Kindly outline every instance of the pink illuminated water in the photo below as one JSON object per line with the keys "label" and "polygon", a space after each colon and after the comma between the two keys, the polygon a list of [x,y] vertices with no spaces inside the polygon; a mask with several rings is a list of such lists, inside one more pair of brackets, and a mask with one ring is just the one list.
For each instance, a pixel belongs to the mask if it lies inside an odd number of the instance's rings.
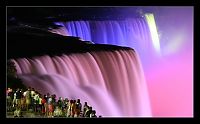
{"label": "pink illuminated water", "polygon": [[140,61],[136,53],[132,50],[118,50],[110,52],[106,51],[91,52],[75,54],[50,57],[48,56],[43,56],[35,57],[30,59],[26,58],[21,58],[13,60],[17,67],[18,76],[24,81],[25,85],[33,87],[43,94],[49,93],[52,94],[56,94],[59,98],[59,96],[71,99],[75,99],[80,98],[82,103],[86,101],[97,111],[97,115],[117,117],[128,116],[136,117],[139,116],[151,116],[151,112],[149,99],[145,80],[142,68],[140,64]]}

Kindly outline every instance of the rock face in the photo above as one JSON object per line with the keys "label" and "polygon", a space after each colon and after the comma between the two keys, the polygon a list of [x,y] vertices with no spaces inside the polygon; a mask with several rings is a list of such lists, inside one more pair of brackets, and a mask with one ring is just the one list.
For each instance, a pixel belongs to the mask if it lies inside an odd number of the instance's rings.
{"label": "rock face", "polygon": [[15,27],[8,31],[7,36],[7,57],[8,59],[12,58],[27,57],[45,55],[60,55],[64,53],[66,54],[75,53],[83,53],[91,51],[110,51],[124,49],[131,49],[131,48],[112,45],[96,44],[90,44],[87,42],[82,41],[77,37],[64,36],[56,34],[43,30],[34,28],[22,27]]}

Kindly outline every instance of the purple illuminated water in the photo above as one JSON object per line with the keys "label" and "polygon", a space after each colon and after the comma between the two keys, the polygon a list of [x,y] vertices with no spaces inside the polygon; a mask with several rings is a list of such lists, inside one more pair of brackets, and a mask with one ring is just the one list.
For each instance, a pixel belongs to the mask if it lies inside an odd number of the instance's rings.
{"label": "purple illuminated water", "polygon": [[63,27],[63,28],[58,29],[54,29],[52,32],[67,36],[74,36],[79,37],[84,40],[91,41],[98,43],[111,44],[125,46],[134,47],[140,44],[144,47],[149,46],[141,41],[143,41],[147,42],[151,41],[151,38],[147,22],[143,18],[139,18],[137,19],[130,19],[118,21],[80,21],[60,22],[55,22],[55,24],[64,26]]}
{"label": "purple illuminated water", "polygon": [[54,57],[44,56],[35,57],[30,59],[26,58],[21,58],[13,60],[15,63],[17,68],[18,76],[24,81],[25,85],[33,87],[43,94],[49,93],[52,94],[56,94],[57,96],[66,97],[70,99],[74,99],[81,98],[82,103],[86,101],[97,111],[97,115],[117,117],[115,116],[130,116],[134,117],[139,116],[151,116],[151,112],[148,94],[145,80],[142,68],[137,54],[132,50],[119,50],[110,52],[106,51],[91,52],[76,54],[57,56]]}

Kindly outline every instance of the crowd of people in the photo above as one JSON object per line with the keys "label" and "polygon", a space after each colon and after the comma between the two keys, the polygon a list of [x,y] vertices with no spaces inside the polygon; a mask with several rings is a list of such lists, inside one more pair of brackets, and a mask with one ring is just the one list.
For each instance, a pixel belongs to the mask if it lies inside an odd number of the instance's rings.
{"label": "crowd of people", "polygon": [[83,107],[80,99],[77,99],[77,100],[59,97],[58,101],[55,94],[51,95],[48,93],[44,95],[43,95],[37,91],[33,88],[30,87],[25,90],[17,88],[18,89],[14,89],[8,88],[7,91],[7,111],[9,112],[13,112],[14,117],[23,117],[23,111],[27,111],[32,112],[39,114],[42,117],[81,117],[86,118],[84,117],[92,118],[97,117],[96,112],[92,107],[87,104],[85,101]]}

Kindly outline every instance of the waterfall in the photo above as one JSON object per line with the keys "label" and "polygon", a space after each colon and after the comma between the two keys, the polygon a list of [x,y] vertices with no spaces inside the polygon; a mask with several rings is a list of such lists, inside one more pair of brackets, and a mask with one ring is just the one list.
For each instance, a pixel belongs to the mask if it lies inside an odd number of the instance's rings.
{"label": "waterfall", "polygon": [[[116,20],[96,21],[92,20],[84,21],[77,21],[59,22],[55,22],[56,25],[60,25],[63,26],[59,29],[55,29],[51,30],[51,32],[67,36],[72,36],[79,37],[84,41],[91,41],[97,44],[109,44],[123,46],[130,47],[134,49],[140,56],[140,57],[143,67],[148,66],[145,62],[160,54],[160,46],[158,36],[155,42],[154,40],[156,35],[157,37],[156,23],[153,14],[146,14],[145,17],[135,18],[130,18],[122,20]],[[148,56],[145,55],[148,54]]]}
{"label": "waterfall", "polygon": [[117,20],[99,21],[79,21],[59,22],[55,22],[56,25],[60,25],[64,27],[61,28],[52,30],[52,32],[67,36],[74,36],[79,37],[84,40],[87,41],[92,41],[95,43],[106,44],[110,44],[124,46],[132,47],[138,51],[143,52],[152,47],[153,47],[151,35],[150,31],[149,26],[145,18],[138,18],[130,19],[132,18],[128,19],[115,21]]}
{"label": "waterfall", "polygon": [[97,51],[82,53],[76,53],[68,55],[64,54],[60,56],[55,56],[51,57],[47,55],[43,56],[38,56],[30,58],[24,58],[12,59],[15,63],[18,77],[22,79],[26,86],[30,86],[34,88],[43,94],[49,93],[52,94],[56,94],[56,96],[61,97],[72,99],[80,99],[82,103],[87,101],[93,108],[97,113],[97,115],[101,115],[104,117],[147,117],[151,116],[151,112],[149,98],[143,71],[140,61],[138,56],[134,50],[117,50],[113,51]]}

